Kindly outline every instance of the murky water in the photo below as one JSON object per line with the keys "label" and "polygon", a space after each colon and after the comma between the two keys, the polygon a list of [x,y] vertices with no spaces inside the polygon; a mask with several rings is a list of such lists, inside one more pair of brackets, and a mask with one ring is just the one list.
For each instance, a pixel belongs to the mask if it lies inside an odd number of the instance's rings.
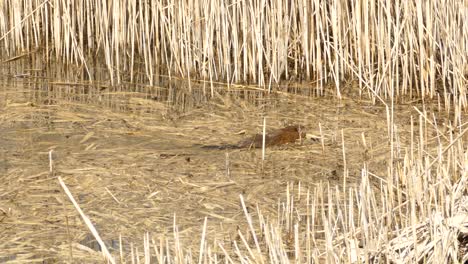
{"label": "murky water", "polygon": [[[207,216],[209,220],[208,239],[229,240],[245,222],[238,200],[241,193],[252,208],[259,204],[268,213],[275,215],[273,207],[289,183],[301,183],[305,188],[314,188],[320,183],[342,186],[343,182],[351,186],[359,183],[361,167],[365,164],[378,176],[386,173],[389,147],[385,107],[362,101],[310,97],[318,92],[315,88],[302,85],[275,88],[280,92],[270,94],[255,88],[211,84],[207,82],[182,80],[161,75],[157,86],[148,86],[136,75],[134,82],[111,86],[106,80],[106,70],[96,65],[92,69],[93,82],[85,71],[71,66],[45,67],[39,58],[11,62],[0,67],[0,171],[3,183],[0,190],[1,246],[8,256],[1,259],[19,261],[37,259],[53,262],[65,259],[88,262],[100,260],[99,248],[59,185],[56,176],[61,176],[86,214],[90,217],[108,246],[116,249],[121,234],[124,251],[128,254],[129,243],[141,244],[146,231],[159,238],[172,238],[174,215],[185,244],[196,251],[200,239],[202,220]],[[263,162],[261,150],[204,150],[201,145],[231,144],[260,131],[265,116],[268,128],[278,128],[290,124],[303,124],[316,139],[269,149]],[[400,105],[395,114],[396,123],[401,131],[409,131],[411,107]],[[404,147],[411,137],[406,132],[397,139]]]}

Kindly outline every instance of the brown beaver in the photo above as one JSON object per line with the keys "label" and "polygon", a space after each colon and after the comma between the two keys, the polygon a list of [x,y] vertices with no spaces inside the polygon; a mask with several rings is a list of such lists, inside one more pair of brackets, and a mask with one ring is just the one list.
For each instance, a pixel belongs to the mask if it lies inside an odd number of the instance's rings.
{"label": "brown beaver", "polygon": [[[305,138],[306,133],[304,127],[300,125],[294,125],[279,129],[273,131],[273,132],[266,134],[265,139],[265,147],[277,146],[289,143],[294,143],[296,140]],[[234,145],[207,146],[203,146],[203,148],[214,149],[228,149],[251,148],[261,148],[262,146],[263,134],[257,134],[247,139],[243,140],[238,143]]]}

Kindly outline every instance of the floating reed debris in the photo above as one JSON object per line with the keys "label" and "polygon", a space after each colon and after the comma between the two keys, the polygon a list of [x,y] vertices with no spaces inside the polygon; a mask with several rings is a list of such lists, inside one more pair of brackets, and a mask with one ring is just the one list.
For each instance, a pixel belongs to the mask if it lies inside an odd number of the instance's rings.
{"label": "floating reed debris", "polygon": [[[443,113],[430,112],[430,105],[400,106],[392,115],[386,108],[346,99],[341,100],[350,111],[342,111],[335,101],[288,96],[275,109],[275,115],[267,120],[268,127],[280,127],[279,118],[294,120],[315,131],[320,142],[311,142],[284,148],[268,149],[262,166],[261,151],[231,151],[227,162],[223,151],[202,151],[191,146],[199,142],[237,142],[234,133],[244,126],[254,132],[261,131],[262,106],[230,103],[196,108],[175,127],[173,123],[137,107],[139,115],[116,111],[85,101],[70,101],[45,93],[60,104],[41,104],[42,98],[30,103],[37,95],[34,90],[7,86],[0,116],[3,135],[0,156],[3,183],[0,187],[0,235],[0,262],[62,261],[85,263],[105,261],[103,243],[108,251],[107,258],[122,262],[169,263],[322,263],[455,263],[465,263],[468,259],[467,239],[468,167],[466,114],[457,111],[454,118]],[[74,206],[71,197],[66,195],[57,177],[63,179],[79,206]],[[89,223],[99,232],[102,243],[94,242],[96,234]],[[52,159],[49,149],[54,149],[54,161],[47,164],[46,154]],[[308,119],[301,115],[291,117],[292,113],[303,113],[307,111]],[[21,102],[19,95],[28,93]],[[154,105],[141,105],[151,110]]]}
{"label": "floating reed debris", "polygon": [[358,80],[360,92],[373,98],[434,97],[438,92],[443,93],[446,103],[458,96],[462,107],[467,107],[466,95],[468,68],[468,31],[465,23],[468,19],[467,2],[454,0],[414,1],[375,1],[341,0],[324,1],[284,0],[273,1],[259,0],[197,1],[181,0],[146,1],[128,0],[50,1],[7,0],[0,2],[0,60],[5,61],[22,53],[44,48],[46,58],[83,65],[92,80],[93,77],[88,65],[97,54],[106,63],[111,81],[120,82],[125,72],[132,81],[137,69],[143,69],[152,85],[157,74],[164,73],[190,78],[231,83],[251,82],[266,87],[285,80],[306,80],[316,83],[321,89],[326,81],[332,80],[336,87],[336,95],[341,96],[343,80]]}

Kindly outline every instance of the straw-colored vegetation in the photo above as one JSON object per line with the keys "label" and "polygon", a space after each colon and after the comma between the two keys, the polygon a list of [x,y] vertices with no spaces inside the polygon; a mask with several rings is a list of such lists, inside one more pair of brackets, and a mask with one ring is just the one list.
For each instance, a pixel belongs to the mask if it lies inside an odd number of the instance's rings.
{"label": "straw-colored vegetation", "polygon": [[[102,0],[76,1],[44,0],[0,0],[0,227],[0,262],[45,261],[53,262],[202,263],[468,263],[468,126],[466,120],[468,79],[468,8],[466,1],[446,0],[423,1],[299,0],[180,1]],[[280,127],[288,122],[307,126],[309,135],[304,142],[266,150],[202,150],[200,144],[234,143],[248,134],[259,132],[265,116],[267,127]],[[299,90],[314,89],[321,95],[333,93],[333,100],[292,95],[280,89],[286,83]],[[31,77],[31,83],[17,81]],[[101,64],[107,69],[103,78]]]}
{"label": "straw-colored vegetation", "polygon": [[417,1],[396,0],[389,1],[335,0],[330,1],[280,0],[229,1],[209,0],[198,1],[184,0],[145,1],[131,0],[49,1],[5,0],[0,3],[0,41],[4,48],[0,51],[4,57],[16,55],[18,51],[31,52],[39,48],[46,50],[47,60],[54,59],[67,63],[79,63],[85,67],[90,78],[94,79],[91,58],[97,54],[102,55],[112,81],[120,82],[124,72],[133,80],[136,68],[144,69],[149,82],[153,85],[156,75],[163,73],[213,81],[222,80],[229,82],[251,82],[268,87],[283,80],[307,80],[320,86],[330,80],[334,82],[338,96],[343,88],[342,81],[350,78],[358,80],[361,91],[373,97],[395,98],[436,97],[440,91],[444,101],[467,106],[466,95],[468,67],[468,31],[467,26],[468,14],[466,1],[451,0]]}

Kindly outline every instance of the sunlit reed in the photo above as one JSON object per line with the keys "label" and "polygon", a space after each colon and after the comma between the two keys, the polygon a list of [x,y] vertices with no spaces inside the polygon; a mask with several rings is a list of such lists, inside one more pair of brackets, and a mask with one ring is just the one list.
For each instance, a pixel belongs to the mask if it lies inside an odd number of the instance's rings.
{"label": "sunlit reed", "polygon": [[[142,65],[149,83],[155,84],[155,75],[162,74],[177,75],[185,78],[232,83],[253,83],[269,89],[274,84],[289,80],[308,81],[322,89],[326,82],[334,82],[337,96],[341,95],[345,80],[357,80],[361,94],[368,94],[372,99],[411,97],[433,98],[439,92],[443,92],[445,103],[450,106],[457,96],[461,107],[467,108],[466,95],[468,68],[468,31],[466,27],[468,16],[466,2],[453,0],[419,1],[373,1],[351,0],[314,1],[296,0],[262,1],[221,1],[213,0],[195,1],[181,0],[148,1],[126,0],[52,1],[5,0],[0,3],[0,54],[2,61],[22,53],[44,48],[48,59],[55,59],[68,63],[77,63],[86,67],[89,59],[97,55],[106,63],[112,83],[122,82],[122,73],[127,73],[133,81],[136,67]],[[92,80],[91,72],[86,69]]]}

